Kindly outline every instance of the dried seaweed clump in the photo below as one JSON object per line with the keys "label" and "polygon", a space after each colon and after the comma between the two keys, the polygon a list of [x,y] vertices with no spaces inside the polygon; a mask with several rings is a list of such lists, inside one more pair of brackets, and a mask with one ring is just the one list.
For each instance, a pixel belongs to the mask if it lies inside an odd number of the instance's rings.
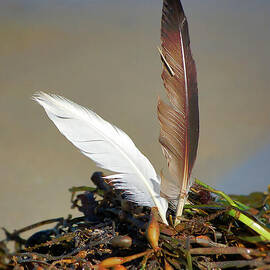
{"label": "dried seaweed clump", "polygon": [[[72,208],[76,208],[84,215],[76,218],[57,218],[37,223],[11,233],[5,229],[6,238],[0,242],[0,269],[15,269],[19,270],[30,269],[40,270],[45,269],[172,269],[270,269],[269,234],[269,193],[260,193],[261,197],[256,196],[256,200],[248,206],[240,202],[245,200],[251,202],[245,197],[230,197],[223,193],[212,188],[197,180],[191,189],[189,196],[190,204],[186,205],[178,227],[168,226],[160,222],[155,208],[140,207],[125,200],[124,196],[120,191],[116,191],[102,177],[102,173],[96,172],[91,178],[96,187],[75,187],[70,189],[72,196]],[[24,240],[22,233],[46,224],[51,224],[52,228],[35,232],[30,238]],[[172,206],[167,214],[168,221],[172,224],[174,210]],[[10,251],[6,245],[11,242],[15,242],[15,249]]]}

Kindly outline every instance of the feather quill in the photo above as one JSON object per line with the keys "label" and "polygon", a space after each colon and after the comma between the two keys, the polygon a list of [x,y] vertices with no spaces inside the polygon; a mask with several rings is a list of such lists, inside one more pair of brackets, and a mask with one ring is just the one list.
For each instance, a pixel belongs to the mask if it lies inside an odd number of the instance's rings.
{"label": "feather quill", "polygon": [[199,134],[199,122],[198,93],[195,63],[191,54],[190,43],[187,19],[180,0],[164,0],[163,5],[161,25],[161,39],[162,43],[160,53],[163,66],[162,77],[168,98],[171,104],[169,105],[160,100],[158,102],[158,116],[161,128],[159,140],[161,144],[163,152],[167,160],[169,171],[172,177],[171,180],[162,181],[161,191],[170,200],[178,200],[178,204],[176,212],[176,217],[181,216],[190,186],[190,175],[196,158]]}
{"label": "feather quill", "polygon": [[114,185],[115,188],[123,190],[126,198],[131,201],[143,206],[147,206],[151,207],[156,206],[164,223],[167,223],[166,218],[166,212],[168,205],[166,200],[160,197],[160,178],[149,161],[137,148],[127,134],[113,125],[103,119],[92,111],[74,103],[60,96],[54,95],[49,95],[42,92],[34,94],[33,99],[39,103],[45,110],[48,116],[53,122],[62,134],[84,154],[91,159],[100,167],[118,173],[107,177]]}

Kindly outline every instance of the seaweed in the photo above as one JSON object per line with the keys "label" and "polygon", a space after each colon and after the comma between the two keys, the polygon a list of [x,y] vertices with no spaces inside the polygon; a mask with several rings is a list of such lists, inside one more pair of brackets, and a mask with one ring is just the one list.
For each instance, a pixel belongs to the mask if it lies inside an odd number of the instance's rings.
{"label": "seaweed", "polygon": [[[102,173],[97,172],[92,175],[92,180],[96,187],[73,187],[69,190],[71,194],[71,207],[76,209],[83,215],[75,218],[71,216],[45,220],[11,232],[4,228],[5,238],[0,241],[0,269],[133,269],[266,269],[270,269],[269,196],[269,191],[261,194],[262,201],[249,204],[246,196],[229,196],[197,180],[192,187],[189,194],[189,201],[185,206],[183,215],[179,218],[180,222],[175,228],[172,224],[174,211],[170,208],[166,216],[170,222],[170,227],[159,221],[157,209],[139,206],[127,201],[119,190],[114,190],[110,183],[105,180]],[[38,231],[27,239],[23,238],[23,233],[49,224],[52,228]],[[10,242],[14,242],[14,251],[7,248]]]}

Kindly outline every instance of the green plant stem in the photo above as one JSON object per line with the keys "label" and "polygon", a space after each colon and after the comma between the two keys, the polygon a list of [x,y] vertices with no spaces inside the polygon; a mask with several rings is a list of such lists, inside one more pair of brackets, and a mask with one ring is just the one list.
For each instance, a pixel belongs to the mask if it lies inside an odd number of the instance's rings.
{"label": "green plant stem", "polygon": [[193,269],[192,264],[192,259],[190,251],[188,251],[186,252],[187,262],[188,270],[192,270]]}
{"label": "green plant stem", "polygon": [[265,228],[241,212],[240,211],[239,205],[234,202],[230,197],[221,191],[218,191],[197,179],[195,179],[195,183],[205,188],[211,192],[216,194],[223,198],[233,207],[235,208],[228,210],[227,214],[238,220],[246,225],[263,237],[264,241],[270,241],[270,232]]}
{"label": "green plant stem", "polygon": [[184,209],[209,209],[222,210],[226,209],[226,206],[220,205],[216,204],[218,205],[210,205],[204,204],[198,205],[186,204],[184,207]]}
{"label": "green plant stem", "polygon": [[264,238],[264,241],[270,241],[270,232],[258,223],[253,220],[238,210],[234,209],[230,209],[227,213],[228,214],[234,218],[240,221],[255,231]]}
{"label": "green plant stem", "polygon": [[238,207],[238,205],[227,195],[223,192],[218,190],[216,190],[208,185],[204,183],[197,179],[195,179],[195,183],[205,188],[211,192],[216,194],[219,195],[219,196],[224,198],[231,206]]}

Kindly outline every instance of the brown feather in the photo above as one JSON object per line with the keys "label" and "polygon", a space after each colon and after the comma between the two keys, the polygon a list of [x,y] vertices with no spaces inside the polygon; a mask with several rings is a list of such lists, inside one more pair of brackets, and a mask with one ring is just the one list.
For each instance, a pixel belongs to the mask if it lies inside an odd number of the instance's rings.
{"label": "brown feather", "polygon": [[170,173],[174,179],[170,182],[163,183],[162,192],[171,199],[179,199],[177,215],[181,215],[187,194],[190,182],[189,178],[195,161],[198,147],[199,129],[198,88],[197,90],[196,67],[191,52],[188,25],[180,0],[164,0],[163,5],[161,25],[161,35],[162,47],[160,52],[163,65],[162,77],[168,98],[169,98],[171,105],[166,104],[160,100],[158,102],[158,116],[160,123],[161,129],[159,141],[161,142],[163,152],[167,160]]}

